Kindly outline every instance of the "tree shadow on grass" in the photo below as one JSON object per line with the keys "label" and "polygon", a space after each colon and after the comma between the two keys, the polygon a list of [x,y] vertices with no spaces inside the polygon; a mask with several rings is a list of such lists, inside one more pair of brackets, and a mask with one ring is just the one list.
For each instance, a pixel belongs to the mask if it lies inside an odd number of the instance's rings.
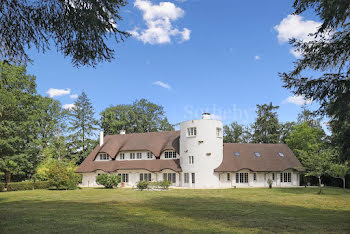
{"label": "tree shadow on grass", "polygon": [[350,211],[308,208],[295,206],[289,206],[267,202],[243,201],[237,198],[201,197],[180,197],[169,194],[158,196],[138,202],[127,202],[114,200],[109,202],[57,201],[42,201],[28,200],[2,203],[0,207],[0,233],[11,233],[24,232],[28,233],[41,232],[50,233],[54,232],[77,233],[113,233],[117,232],[128,233],[169,233],[192,232],[215,232],[219,233],[232,232],[350,232]]}
{"label": "tree shadow on grass", "polygon": [[[317,187],[301,187],[297,188],[272,188],[272,190],[277,191],[281,193],[296,194],[318,194],[319,190],[319,188]],[[337,188],[331,187],[325,187],[323,188],[322,189],[323,193],[320,195],[324,194],[329,195],[339,195],[341,196],[350,194],[350,190],[348,189]]]}

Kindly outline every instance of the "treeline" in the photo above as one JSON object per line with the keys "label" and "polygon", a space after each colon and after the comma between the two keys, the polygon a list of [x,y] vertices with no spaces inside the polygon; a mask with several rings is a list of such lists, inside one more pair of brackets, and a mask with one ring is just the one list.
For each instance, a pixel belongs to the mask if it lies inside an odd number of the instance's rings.
{"label": "treeline", "polygon": [[0,60],[0,179],[7,182],[34,179],[46,180],[48,167],[56,161],[61,161],[68,169],[73,165],[79,165],[87,156],[97,144],[96,135],[98,129],[104,129],[106,134],[115,134],[124,128],[128,133],[173,130],[173,126],[167,120],[163,107],[150,102],[144,99],[136,100],[133,104],[112,106],[102,111],[100,120],[95,118],[95,110],[85,92],[81,93],[76,100],[73,107],[67,110],[63,108],[60,102],[51,98],[42,96],[37,93],[35,77],[27,74],[24,66],[14,66]]}

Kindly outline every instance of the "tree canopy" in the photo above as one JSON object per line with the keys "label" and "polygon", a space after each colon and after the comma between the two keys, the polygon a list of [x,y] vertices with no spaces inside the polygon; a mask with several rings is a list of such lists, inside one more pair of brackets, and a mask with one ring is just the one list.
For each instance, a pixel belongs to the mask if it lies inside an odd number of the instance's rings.
{"label": "tree canopy", "polygon": [[132,104],[120,105],[110,107],[105,109],[101,114],[101,126],[105,133],[106,134],[119,134],[120,130],[126,130],[127,133],[139,133],[148,132],[169,131],[174,129],[172,125],[168,121],[165,115],[164,108],[145,99],[137,100]]}
{"label": "tree canopy", "polygon": [[127,0],[51,0],[41,1],[37,0],[31,1],[20,0],[18,1],[0,1],[0,59],[11,61],[17,64],[31,61],[26,51],[33,47],[42,52],[46,52],[52,44],[65,56],[72,58],[72,62],[75,66],[86,65],[95,66],[98,62],[109,61],[114,58],[114,51],[111,47],[107,45],[107,40],[112,37],[117,43],[125,39],[130,34],[119,29],[118,22],[122,20],[119,9],[127,4]]}

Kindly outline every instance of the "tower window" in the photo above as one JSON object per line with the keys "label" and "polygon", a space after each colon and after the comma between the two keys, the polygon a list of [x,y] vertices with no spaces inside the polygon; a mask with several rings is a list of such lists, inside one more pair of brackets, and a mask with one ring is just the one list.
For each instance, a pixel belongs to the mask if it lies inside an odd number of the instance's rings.
{"label": "tower window", "polygon": [[216,133],[217,137],[222,137],[222,128],[216,128]]}
{"label": "tower window", "polygon": [[197,135],[197,131],[196,127],[190,127],[192,128],[187,128],[187,136],[189,137],[196,136]]}
{"label": "tower window", "polygon": [[189,156],[189,164],[194,164],[194,156]]}

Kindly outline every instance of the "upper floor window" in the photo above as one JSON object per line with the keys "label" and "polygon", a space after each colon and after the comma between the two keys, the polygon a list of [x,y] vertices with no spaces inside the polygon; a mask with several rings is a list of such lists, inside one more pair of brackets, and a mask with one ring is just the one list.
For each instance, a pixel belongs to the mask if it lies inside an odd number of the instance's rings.
{"label": "upper floor window", "polygon": [[197,135],[197,131],[196,127],[189,127],[191,128],[187,128],[187,136],[189,137],[196,136]]}
{"label": "upper floor window", "polygon": [[130,156],[129,154],[130,159],[135,159],[135,153],[130,153]]}
{"label": "upper floor window", "polygon": [[110,160],[110,156],[108,154],[104,153],[100,153],[99,155],[99,159],[102,160]]}
{"label": "upper floor window", "polygon": [[189,164],[194,164],[194,156],[189,156]]}
{"label": "upper floor window", "polygon": [[254,153],[256,157],[260,157],[262,155],[258,152],[254,152]]}
{"label": "upper floor window", "polygon": [[152,157],[153,159],[153,153],[151,152],[147,152],[147,158],[151,159]]}
{"label": "upper floor window", "polygon": [[143,153],[139,152],[137,154],[137,159],[142,159],[142,154]]}
{"label": "upper floor window", "polygon": [[120,159],[123,160],[125,159],[125,154],[124,153],[120,153]]}
{"label": "upper floor window", "polygon": [[216,128],[216,136],[218,137],[222,137],[222,128]]}
{"label": "upper floor window", "polygon": [[176,158],[177,156],[175,151],[166,151],[165,154],[165,158]]}

